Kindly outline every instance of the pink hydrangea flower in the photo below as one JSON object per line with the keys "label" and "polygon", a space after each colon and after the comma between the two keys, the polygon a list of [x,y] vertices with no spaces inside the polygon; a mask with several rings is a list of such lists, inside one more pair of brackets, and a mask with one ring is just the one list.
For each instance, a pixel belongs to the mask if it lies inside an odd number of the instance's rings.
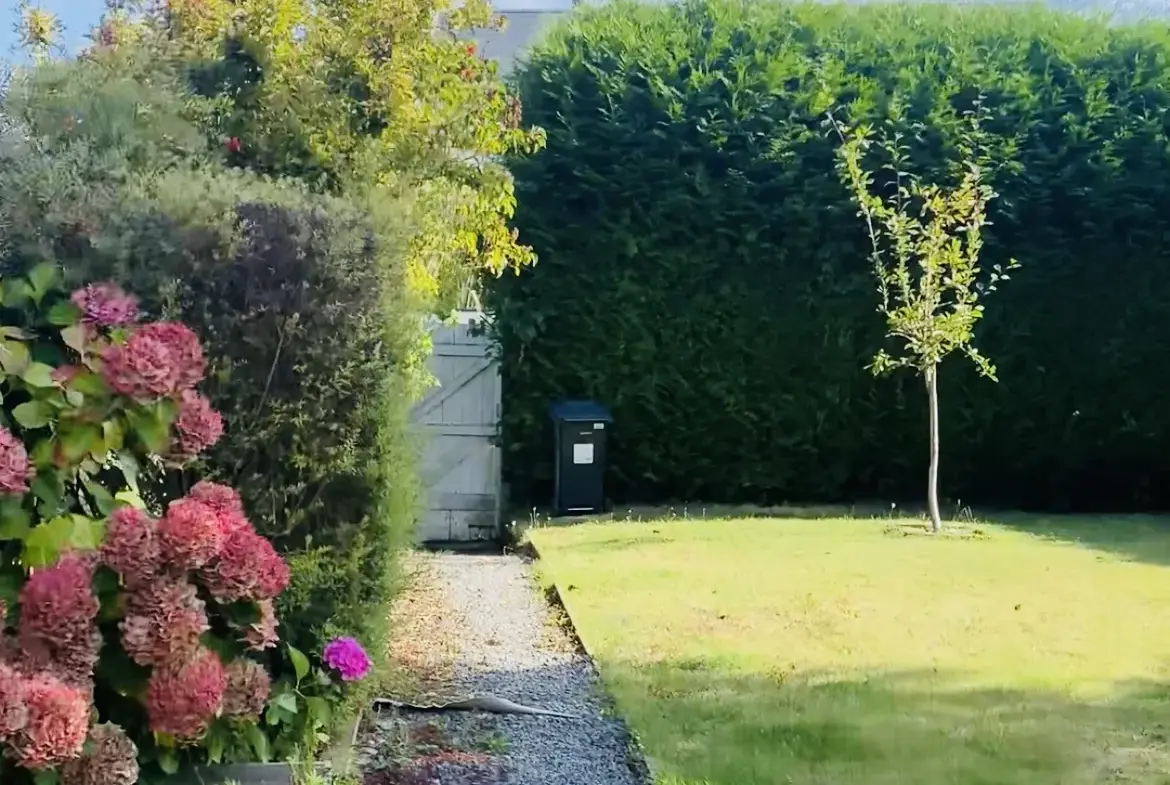
{"label": "pink hydrangea flower", "polygon": [[269,600],[263,600],[257,603],[261,618],[244,630],[241,642],[245,643],[250,651],[261,652],[275,647],[279,642],[277,631],[278,624],[273,601]]}
{"label": "pink hydrangea flower", "polygon": [[111,282],[103,282],[91,284],[74,292],[70,300],[82,310],[82,319],[84,323],[100,327],[112,327],[126,325],[137,321],[139,314],[137,299],[123,291],[118,285]]}
{"label": "pink hydrangea flower", "polygon": [[260,601],[274,599],[287,588],[290,576],[288,567],[267,539],[256,533],[250,528],[238,528],[227,537],[220,558],[202,571],[200,579],[214,597],[225,602],[244,600]]}
{"label": "pink hydrangea flower", "polygon": [[200,651],[201,637],[210,627],[205,604],[198,596],[196,588],[184,579],[168,577],[160,577],[128,595],[125,618],[120,624],[122,642],[127,655],[139,665],[170,666],[182,664],[190,660]]}
{"label": "pink hydrangea flower", "polygon": [[165,346],[173,359],[177,385],[176,390],[191,389],[204,379],[206,371],[206,362],[198,336],[187,326],[178,322],[154,322],[143,326],[135,333],[135,337],[141,337],[145,340],[157,341]]}
{"label": "pink hydrangea flower", "polygon": [[23,677],[16,671],[7,665],[0,663],[0,742],[6,741],[16,733],[24,728],[28,719],[28,711],[27,702],[24,695],[25,683]]}
{"label": "pink hydrangea flower", "polygon": [[109,724],[94,726],[89,734],[88,748],[80,759],[66,763],[60,771],[60,785],[134,785],[138,782],[139,770],[137,759],[138,751],[136,746],[119,726]]}
{"label": "pink hydrangea flower", "polygon": [[227,685],[223,705],[223,715],[232,718],[258,720],[262,713],[268,700],[271,687],[270,678],[265,668],[255,661],[243,659],[232,662],[227,668]]}
{"label": "pink hydrangea flower", "polygon": [[37,675],[24,679],[23,696],[28,713],[25,725],[8,739],[8,747],[17,766],[36,771],[53,768],[80,757],[88,733],[90,714],[90,707],[86,696],[82,691],[45,675]]}
{"label": "pink hydrangea flower", "polygon": [[25,446],[12,432],[0,426],[0,493],[7,494],[22,494],[29,491],[29,482],[33,473]]}
{"label": "pink hydrangea flower", "polygon": [[178,415],[175,422],[176,435],[175,452],[182,457],[195,457],[218,441],[222,435],[224,428],[223,420],[220,414],[213,409],[207,398],[192,390],[184,390],[181,394]]}
{"label": "pink hydrangea flower", "polygon": [[227,676],[223,664],[214,652],[204,649],[196,657],[180,667],[156,668],[150,677],[145,701],[152,732],[170,734],[184,742],[198,741],[210,722],[220,712],[227,684]]}
{"label": "pink hydrangea flower", "polygon": [[123,506],[113,511],[108,519],[105,540],[101,549],[101,557],[104,564],[120,574],[128,587],[132,588],[152,579],[161,567],[161,555],[155,522],[144,512],[132,506]]}
{"label": "pink hydrangea flower", "polygon": [[344,637],[333,640],[325,648],[323,654],[323,660],[328,666],[339,674],[342,680],[347,682],[360,680],[368,674],[372,667],[372,662],[360,644],[353,638]]}
{"label": "pink hydrangea flower", "polygon": [[212,508],[191,498],[183,498],[170,503],[166,514],[157,527],[164,562],[182,571],[196,570],[205,566],[217,557],[223,549],[225,536],[220,518]]}
{"label": "pink hydrangea flower", "polygon": [[72,685],[84,685],[90,682],[100,649],[101,639],[96,627],[99,604],[92,591],[93,559],[76,554],[66,554],[51,568],[34,570],[21,590],[21,614],[18,639],[22,654],[28,662],[40,668],[50,668]]}

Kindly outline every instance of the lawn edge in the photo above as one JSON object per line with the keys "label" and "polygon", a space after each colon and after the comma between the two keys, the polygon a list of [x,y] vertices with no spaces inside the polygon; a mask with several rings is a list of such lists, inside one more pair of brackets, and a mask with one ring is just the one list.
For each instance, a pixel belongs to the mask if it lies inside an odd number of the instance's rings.
{"label": "lawn edge", "polygon": [[[644,785],[653,785],[659,781],[640,739],[618,708],[615,700],[606,687],[594,654],[577,629],[568,607],[556,581],[550,577],[543,593],[548,604],[564,620],[563,629],[586,660],[595,678],[597,686],[622,735],[626,752],[626,762],[635,779]],[[542,561],[539,547],[527,536],[517,552],[523,557],[535,563]]]}

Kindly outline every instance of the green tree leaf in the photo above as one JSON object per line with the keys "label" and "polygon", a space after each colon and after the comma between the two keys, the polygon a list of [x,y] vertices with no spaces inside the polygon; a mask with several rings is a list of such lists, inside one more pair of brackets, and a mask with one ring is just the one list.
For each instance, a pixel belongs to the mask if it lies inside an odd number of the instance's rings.
{"label": "green tree leaf", "polygon": [[171,441],[170,422],[164,417],[165,411],[159,406],[147,408],[138,408],[127,412],[127,418],[132,430],[145,448],[154,453],[163,454],[168,451]]}
{"label": "green tree leaf", "polygon": [[271,755],[267,736],[259,726],[255,723],[248,723],[244,728],[244,735],[257,758],[264,763],[268,763],[271,759]]}
{"label": "green tree leaf", "polygon": [[104,516],[108,516],[116,506],[115,498],[108,490],[86,473],[81,473],[80,478],[86,490],[93,499],[100,513]]}
{"label": "green tree leaf", "polygon": [[62,327],[69,327],[77,324],[81,318],[82,312],[80,308],[71,301],[63,301],[56,304],[49,309],[46,314],[46,318],[49,323],[55,326]]}
{"label": "green tree leaf", "polygon": [[59,272],[57,265],[50,262],[43,262],[33,267],[28,274],[31,295],[35,303],[39,303],[57,281]]}
{"label": "green tree leaf", "polygon": [[302,681],[309,675],[310,669],[310,663],[307,657],[303,653],[293,646],[288,646],[288,651],[291,662],[292,662],[298,683]]}
{"label": "green tree leaf", "polygon": [[87,396],[94,397],[104,397],[110,395],[110,391],[104,380],[100,375],[90,372],[83,372],[74,377],[69,383],[69,387]]}
{"label": "green tree leaf", "polygon": [[66,346],[72,349],[79,354],[84,354],[86,345],[86,332],[82,325],[75,325],[61,330],[62,339]]}
{"label": "green tree leaf", "polygon": [[180,768],[180,763],[177,754],[173,749],[164,748],[160,749],[158,761],[160,767],[165,774],[169,775],[173,775],[177,774]]}
{"label": "green tree leaf", "polygon": [[0,367],[9,375],[20,376],[29,365],[30,357],[28,348],[23,342],[12,340],[0,341]]}
{"label": "green tree leaf", "polygon": [[69,464],[75,464],[87,455],[94,451],[103,452],[102,432],[99,426],[86,423],[80,423],[63,426],[59,436],[59,443],[62,455]]}
{"label": "green tree leaf", "polygon": [[45,388],[57,386],[52,377],[54,368],[43,363],[33,362],[27,365],[20,378],[28,385],[35,388]]}
{"label": "green tree leaf", "polygon": [[104,523],[79,515],[60,516],[33,528],[26,538],[22,560],[25,566],[32,568],[49,566],[55,563],[63,552],[70,550],[94,550],[100,546],[104,533]]}
{"label": "green tree leaf", "polygon": [[54,415],[54,411],[50,404],[41,400],[34,400],[19,405],[13,409],[12,416],[21,427],[27,429],[35,429],[43,427],[50,423]]}
{"label": "green tree leaf", "polygon": [[29,513],[24,509],[21,498],[8,497],[0,501],[0,540],[23,540],[31,529],[31,519]]}

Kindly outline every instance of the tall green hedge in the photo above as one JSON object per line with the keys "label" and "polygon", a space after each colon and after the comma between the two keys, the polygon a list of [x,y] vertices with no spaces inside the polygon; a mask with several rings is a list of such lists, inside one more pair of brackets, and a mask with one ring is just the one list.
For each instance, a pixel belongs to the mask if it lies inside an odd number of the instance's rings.
{"label": "tall green hedge", "polygon": [[[159,61],[136,61],[129,59],[41,65],[20,77],[0,107],[6,122],[0,137],[0,260],[7,268],[45,259],[56,260],[76,283],[113,278],[141,297],[151,315],[182,319],[198,332],[209,360],[209,377],[203,388],[225,419],[226,431],[201,468],[202,474],[240,488],[252,522],[291,559],[292,587],[281,599],[282,639],[313,653],[332,634],[356,635],[377,651],[385,636],[396,554],[413,532],[417,483],[413,447],[407,431],[408,408],[422,379],[427,337],[422,329],[421,308],[407,285],[404,251],[412,228],[409,202],[382,194],[345,198],[311,195],[295,183],[271,181],[221,166],[192,118],[200,108]],[[196,477],[163,476],[155,489],[178,492]]]}
{"label": "tall green hedge", "polygon": [[984,95],[998,191],[985,258],[988,265],[1015,257],[1025,266],[990,301],[977,343],[998,365],[999,385],[978,378],[960,363],[941,368],[943,488],[956,501],[1049,509],[1170,507],[1170,406],[1164,404],[1170,354],[1170,33],[1166,23],[1122,27],[1036,8],[797,4],[764,1],[700,0],[648,8],[622,3],[581,11],[533,53],[518,75],[527,121],[548,129],[545,152],[515,163],[521,233],[541,255],[536,269],[494,282],[490,295],[504,360],[506,465],[514,496],[540,502],[548,492],[552,455],[546,405],[560,397],[591,397],[613,407],[611,491],[615,499],[838,500],[920,498],[927,460],[924,392],[913,375],[875,380],[864,367],[884,340],[862,227],[834,169],[835,140],[822,123],[831,108],[857,122],[891,122],[904,132],[915,171],[934,178],[954,159],[958,117]]}

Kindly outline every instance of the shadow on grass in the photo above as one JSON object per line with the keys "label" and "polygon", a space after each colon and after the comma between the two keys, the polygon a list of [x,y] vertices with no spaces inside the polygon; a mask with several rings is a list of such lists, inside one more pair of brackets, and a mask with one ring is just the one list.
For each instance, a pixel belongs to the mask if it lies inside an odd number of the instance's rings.
{"label": "shadow on grass", "polygon": [[1150,683],[1125,685],[1109,697],[1090,703],[1052,692],[962,686],[962,676],[946,677],[934,672],[883,673],[845,681],[787,673],[734,675],[703,663],[686,662],[669,665],[630,667],[601,665],[604,676],[663,782],[669,785],[982,785],[1096,785],[1115,782],[1160,785],[1170,782],[1170,688]]}
{"label": "shadow on grass", "polygon": [[1016,513],[1001,513],[984,516],[981,520],[1038,537],[1082,546],[1118,555],[1131,560],[1170,567],[1170,516],[1141,515],[1049,516]]}

